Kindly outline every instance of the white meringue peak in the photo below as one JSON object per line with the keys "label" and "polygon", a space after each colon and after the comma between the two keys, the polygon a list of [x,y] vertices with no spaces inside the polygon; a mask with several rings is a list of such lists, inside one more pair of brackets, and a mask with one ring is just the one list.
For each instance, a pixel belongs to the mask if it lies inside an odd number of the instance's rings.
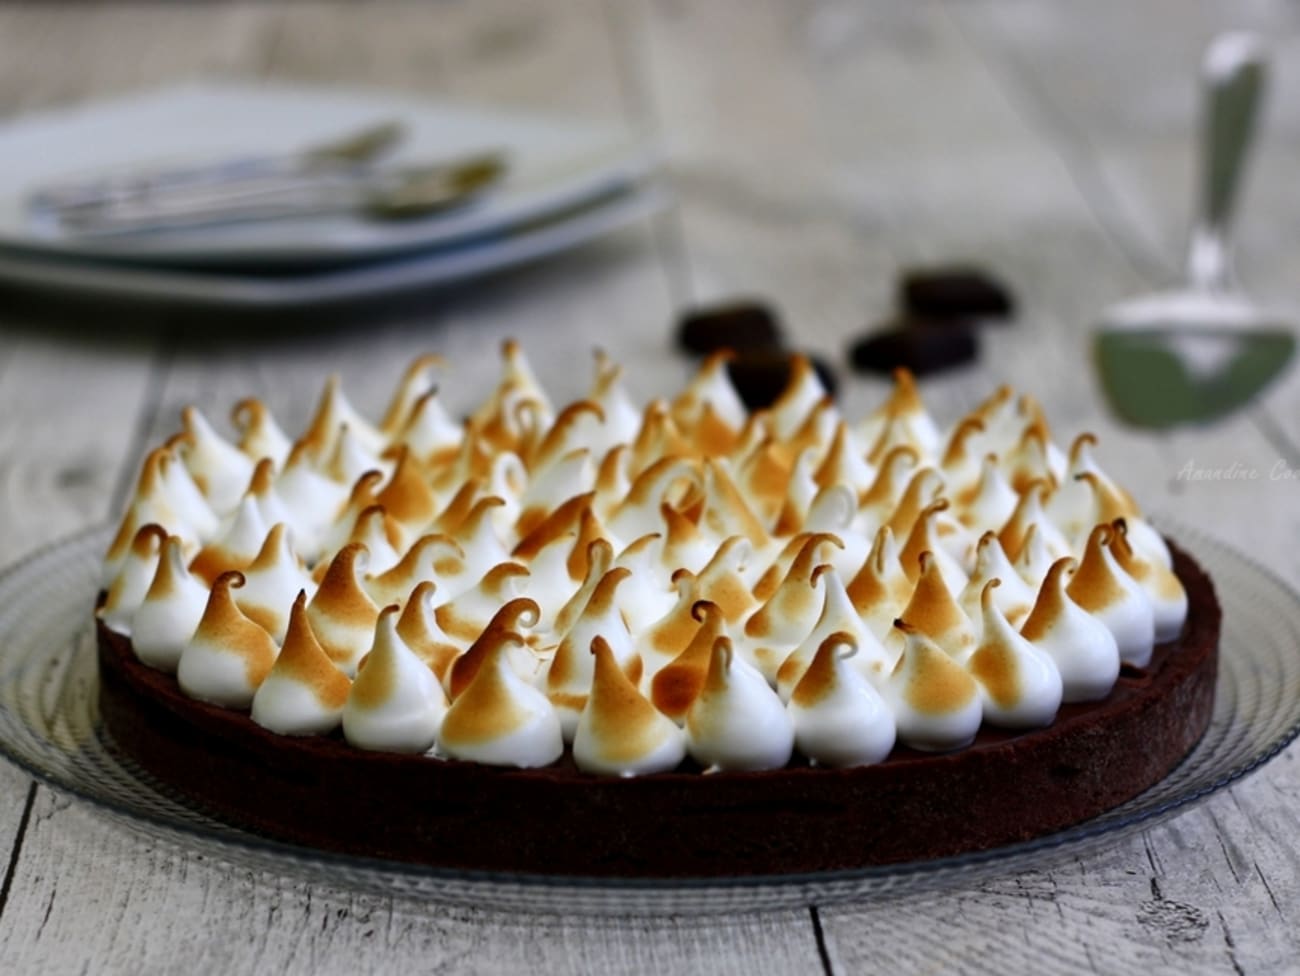
{"label": "white meringue peak", "polygon": [[413,650],[406,645],[396,630],[397,606],[389,606],[382,611],[377,622],[372,646],[352,683],[342,714],[342,727],[348,743],[363,750],[422,754],[432,748],[448,705],[446,695],[434,674]]}
{"label": "white meringue peak", "polygon": [[135,534],[114,578],[108,587],[104,603],[97,609],[97,616],[108,629],[125,636],[131,636],[133,619],[145,600],[156,574],[162,552],[168,538],[165,528],[153,523],[141,527]]}
{"label": "white meringue peak", "polygon": [[329,734],[340,725],[351,685],[350,679],[332,663],[312,631],[306,615],[306,593],[300,592],[294,602],[289,615],[290,620],[280,653],[254,695],[251,708],[251,720],[271,731],[285,735],[300,736]]}
{"label": "white meringue peak", "polygon": [[1108,695],[1118,677],[1120,665],[1118,646],[1110,630],[1100,621],[1074,602],[1067,590],[1069,578],[1075,571],[1076,561],[1070,557],[1064,557],[1052,564],[1043,582],[1034,607],[1020,630],[1019,634],[1052,659],[1061,675],[1063,686],[1063,702],[1070,703],[1098,700]]}
{"label": "white meringue peak", "polygon": [[580,770],[595,774],[628,777],[672,770],[680,764],[686,755],[685,736],[675,723],[661,713],[639,691],[636,684],[627,676],[604,639],[598,636],[593,640],[590,651],[595,660],[590,692],[578,721],[573,741],[573,758]]}
{"label": "white meringue peak", "polygon": [[271,669],[279,649],[268,633],[238,609],[230,590],[243,586],[243,575],[235,570],[221,575],[213,585],[206,607],[194,634],[182,653],[177,670],[178,683],[184,693],[194,699],[227,708],[249,709],[257,690]]}
{"label": "white meringue peak", "polygon": [[208,600],[208,588],[187,570],[181,540],[175,536],[168,536],[164,544],[155,573],[142,603],[132,619],[130,635],[133,649],[138,659],[149,666],[166,673],[175,673],[182,653],[197,628]]}
{"label": "white meringue peak", "polygon": [[792,692],[787,710],[792,721],[797,749],[814,764],[835,767],[869,765],[882,761],[893,749],[896,739],[896,724],[892,713],[879,691],[857,669],[846,664],[858,650],[851,634],[838,632],[829,635],[818,648],[806,670]]}
{"label": "white meringue peak", "polygon": [[1070,598],[1105,625],[1115,638],[1121,661],[1139,667],[1144,667],[1150,662],[1155,642],[1155,613],[1150,599],[1140,584],[1125,572],[1116,559],[1111,546],[1116,531],[1110,524],[1095,526],[1090,535],[1083,556],[1068,588]]}
{"label": "white meringue peak", "polygon": [[896,625],[904,635],[904,649],[882,692],[891,707],[897,724],[898,738],[905,744],[920,751],[947,751],[964,747],[972,742],[982,720],[983,708],[979,685],[967,670],[920,630],[900,620]]}
{"label": "white meringue peak", "polygon": [[982,692],[984,718],[989,724],[1010,728],[1030,728],[1048,725],[1054,719],[1062,699],[1062,678],[1053,660],[1016,632],[998,606],[994,595],[1001,581],[994,577],[985,584],[981,595],[982,635],[979,645],[968,662],[968,669],[979,683]]}
{"label": "white meringue peak", "polygon": [[781,701],[762,676],[735,653],[728,638],[720,635],[712,645],[707,673],[686,714],[685,727],[688,752],[709,772],[739,770],[759,770],[781,768],[790,760],[794,743],[794,725]]}

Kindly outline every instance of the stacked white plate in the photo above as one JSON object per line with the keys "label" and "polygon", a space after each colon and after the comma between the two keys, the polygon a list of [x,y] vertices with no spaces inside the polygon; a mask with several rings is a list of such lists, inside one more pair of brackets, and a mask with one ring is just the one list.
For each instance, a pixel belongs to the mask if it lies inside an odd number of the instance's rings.
{"label": "stacked white plate", "polygon": [[[530,261],[593,239],[644,218],[664,206],[666,194],[652,181],[658,159],[647,144],[618,127],[378,93],[323,89],[205,84],[26,116],[0,127],[0,281],[104,297],[169,300],[201,305],[272,308],[324,304],[438,285]],[[402,123],[405,137],[384,164],[414,165],[486,150],[503,152],[509,166],[504,180],[481,198],[456,209],[420,218],[383,221],[345,213],[99,236],[75,235],[34,213],[27,202],[34,189],[109,172],[243,156],[294,152],[389,119]]]}

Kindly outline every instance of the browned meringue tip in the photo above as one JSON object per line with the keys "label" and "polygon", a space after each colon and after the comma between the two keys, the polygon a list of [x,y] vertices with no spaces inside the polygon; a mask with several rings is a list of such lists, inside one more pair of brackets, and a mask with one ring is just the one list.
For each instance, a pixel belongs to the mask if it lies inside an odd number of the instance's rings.
{"label": "browned meringue tip", "polygon": [[276,470],[274,461],[269,457],[265,457],[257,461],[246,493],[260,497],[268,494],[274,487]]}
{"label": "browned meringue tip", "polygon": [[503,645],[517,644],[530,649],[526,639],[520,632],[521,627],[526,629],[535,626],[540,619],[540,609],[537,603],[530,598],[520,597],[509,601],[499,609],[483,631],[464,653],[453,661],[450,668],[448,683],[449,696],[453,701],[469,686],[483,665]]}
{"label": "browned meringue tip", "polygon": [[[417,402],[437,389],[427,378],[429,371],[436,367],[447,365],[444,358],[432,352],[416,355],[406,366],[380,423],[379,429],[391,437],[397,434],[407,423]],[[428,383],[427,388],[417,392],[417,386]]]}
{"label": "browned meringue tip", "polygon": [[993,577],[988,580],[981,590],[981,606],[982,610],[987,611],[993,606],[993,591],[1002,585],[1001,579],[997,577]]}
{"label": "browned meringue tip", "polygon": [[[280,555],[286,544],[286,537],[290,532],[289,526],[283,522],[277,522],[270,529],[257,554],[247,568],[249,572],[266,570],[274,566],[278,562]],[[293,558],[292,551],[289,556]]]}
{"label": "browned meringue tip", "polygon": [[810,708],[823,698],[833,689],[836,679],[836,661],[850,658],[858,652],[859,646],[855,637],[848,632],[838,631],[827,636],[820,644],[808,666],[791,692],[791,703],[804,708]]}
{"label": "browned meringue tip", "polygon": [[1089,431],[1085,431],[1077,435],[1070,445],[1068,456],[1069,464],[1072,468],[1078,461],[1082,450],[1086,447],[1095,447],[1099,442],[1097,435]]}
{"label": "browned meringue tip", "polygon": [[1066,556],[1058,559],[1050,566],[1041,585],[1033,606],[1029,614],[1021,625],[1020,634],[1027,640],[1034,641],[1040,639],[1048,630],[1054,620],[1064,609],[1064,601],[1069,599],[1065,579],[1076,571],[1078,563],[1073,557]]}
{"label": "browned meringue tip", "polygon": [[167,530],[162,526],[156,523],[147,523],[136,530],[131,542],[132,551],[138,556],[145,557],[152,555],[156,552],[160,552],[166,543],[168,538]]}
{"label": "browned meringue tip", "polygon": [[943,465],[954,463],[966,454],[970,438],[985,431],[985,424],[978,416],[968,416],[962,420],[954,430],[947,445],[941,461]]}
{"label": "browned meringue tip", "polygon": [[548,515],[516,544],[511,554],[517,559],[530,560],[550,543],[567,534],[576,534],[581,525],[584,512],[590,510],[597,494],[593,491],[574,496],[563,502]]}

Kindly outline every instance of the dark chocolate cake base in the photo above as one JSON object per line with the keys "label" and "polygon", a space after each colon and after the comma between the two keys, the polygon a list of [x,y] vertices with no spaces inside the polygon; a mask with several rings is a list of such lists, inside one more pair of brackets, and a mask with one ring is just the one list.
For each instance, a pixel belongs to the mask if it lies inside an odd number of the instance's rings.
{"label": "dark chocolate cake base", "polygon": [[1175,569],[1187,590],[1191,609],[1180,639],[1158,647],[1148,669],[1124,668],[1113,692],[1100,702],[1064,706],[1051,727],[1019,734],[984,728],[971,748],[937,756],[899,747],[882,764],[841,770],[795,766],[773,771],[703,775],[696,769],[620,780],[584,775],[568,760],[541,770],[515,770],[356,750],[337,737],[294,738],[268,733],[243,714],[195,702],[181,693],[174,678],[139,664],[126,639],[99,628],[100,703],[105,726],[119,748],[152,774],[218,817],[275,839],[338,852],[446,867],[586,876],[672,877],[809,872],[926,859],[985,849],[1032,838],[1084,821],[1131,798],[1164,777],[1201,738],[1212,714],[1221,613],[1210,580],[1191,558],[1175,548]]}

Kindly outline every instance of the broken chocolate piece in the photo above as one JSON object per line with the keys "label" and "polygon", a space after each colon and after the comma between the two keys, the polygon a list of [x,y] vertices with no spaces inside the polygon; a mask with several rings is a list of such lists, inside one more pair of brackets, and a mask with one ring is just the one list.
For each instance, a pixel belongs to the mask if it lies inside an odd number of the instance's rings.
{"label": "broken chocolate piece", "polygon": [[[728,363],[729,377],[748,410],[755,410],[767,407],[777,400],[788,384],[791,372],[791,362],[795,354],[775,349],[753,351],[738,355]],[[834,397],[839,383],[827,363],[817,356],[804,354],[812,364],[820,381],[830,395]]]}
{"label": "broken chocolate piece", "polygon": [[1004,319],[1014,315],[1014,299],[1009,289],[991,274],[977,268],[953,266],[911,270],[904,273],[899,283],[899,302],[902,313],[919,318],[945,321],[953,319]]}
{"label": "broken chocolate piece", "polygon": [[775,314],[768,306],[754,300],[739,300],[731,302],[702,306],[688,310],[681,316],[677,336],[679,345],[687,351],[703,355],[722,349],[731,349],[739,353],[761,349],[779,349],[783,343],[782,331]]}
{"label": "broken chocolate piece", "polygon": [[905,367],[918,376],[945,370],[974,360],[978,351],[975,331],[968,322],[951,321],[941,325],[916,321],[898,323],[868,335],[854,342],[849,352],[851,362],[859,371],[889,374],[898,367]]}

